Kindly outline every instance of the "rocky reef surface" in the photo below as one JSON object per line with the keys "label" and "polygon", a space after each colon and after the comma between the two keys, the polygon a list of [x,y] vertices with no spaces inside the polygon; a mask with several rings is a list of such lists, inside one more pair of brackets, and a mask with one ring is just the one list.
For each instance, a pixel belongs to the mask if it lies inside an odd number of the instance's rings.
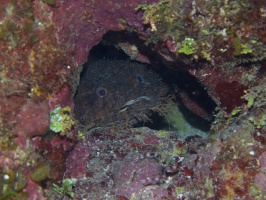
{"label": "rocky reef surface", "polygon": [[[2,0],[0,7],[0,181],[0,199],[178,199],[266,199],[265,153],[266,137],[266,91],[265,87],[266,53],[266,0],[213,1],[201,0],[121,0],[101,1],[79,0]],[[113,46],[128,55],[128,59],[149,64],[154,71],[169,69],[171,75],[167,80],[172,90],[172,95],[194,113],[210,122],[211,126],[207,137],[202,138],[194,134],[182,139],[174,132],[144,128],[108,129],[104,123],[99,123],[96,129],[83,129],[78,121],[78,113],[74,113],[75,104],[74,99],[82,74],[83,65],[94,47],[100,43],[106,47]],[[137,98],[126,99],[121,109],[129,109],[129,102]],[[101,89],[97,94],[104,98],[107,91]],[[143,77],[138,76],[137,80],[141,82]],[[209,109],[212,103],[215,108]]]}

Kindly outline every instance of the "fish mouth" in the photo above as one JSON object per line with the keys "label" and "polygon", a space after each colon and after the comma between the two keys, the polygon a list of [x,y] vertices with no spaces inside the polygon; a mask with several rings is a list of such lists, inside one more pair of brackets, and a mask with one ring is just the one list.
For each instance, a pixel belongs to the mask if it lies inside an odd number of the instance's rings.
{"label": "fish mouth", "polygon": [[120,108],[118,112],[123,112],[127,110],[130,106],[140,101],[151,101],[151,99],[149,97],[145,96],[141,96],[137,98],[129,101],[127,102]]}

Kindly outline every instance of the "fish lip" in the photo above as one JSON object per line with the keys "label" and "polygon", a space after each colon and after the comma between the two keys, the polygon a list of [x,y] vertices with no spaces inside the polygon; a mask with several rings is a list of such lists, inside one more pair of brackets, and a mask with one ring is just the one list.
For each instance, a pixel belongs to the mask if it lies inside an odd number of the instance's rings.
{"label": "fish lip", "polygon": [[129,107],[137,102],[142,100],[146,100],[150,101],[152,99],[146,96],[141,96],[135,99],[131,100],[130,100],[123,105],[119,110],[118,112],[122,112],[126,111]]}

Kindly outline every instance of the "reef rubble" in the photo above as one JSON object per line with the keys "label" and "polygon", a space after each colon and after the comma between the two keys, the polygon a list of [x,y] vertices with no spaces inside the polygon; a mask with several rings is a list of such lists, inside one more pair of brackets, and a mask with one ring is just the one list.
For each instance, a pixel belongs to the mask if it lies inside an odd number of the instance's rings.
{"label": "reef rubble", "polygon": [[[262,199],[266,198],[265,153],[266,137],[265,90],[266,52],[266,0],[213,1],[201,0],[125,0],[107,1],[71,0],[2,0],[0,8],[0,161],[0,199],[108,199]],[[94,47],[100,43],[122,50],[131,60],[150,64],[154,70],[169,69],[176,79],[182,79],[182,85],[175,84],[173,78],[169,79],[175,97],[180,99],[184,105],[194,113],[211,122],[211,128],[207,139],[194,135],[181,139],[172,131],[152,130],[145,127],[139,128],[118,129],[106,127],[100,122],[98,127],[82,130],[75,108],[74,97],[80,82],[83,66]],[[215,110],[209,109],[204,103],[203,93],[215,103]],[[125,102],[124,110],[128,107],[130,99]],[[114,33],[109,37],[105,37],[110,31]],[[134,103],[140,103],[136,96]],[[187,74],[184,78],[177,74]],[[191,82],[188,76],[192,77],[195,81]],[[107,93],[101,89],[100,95]],[[136,80],[143,81],[140,75]]]}

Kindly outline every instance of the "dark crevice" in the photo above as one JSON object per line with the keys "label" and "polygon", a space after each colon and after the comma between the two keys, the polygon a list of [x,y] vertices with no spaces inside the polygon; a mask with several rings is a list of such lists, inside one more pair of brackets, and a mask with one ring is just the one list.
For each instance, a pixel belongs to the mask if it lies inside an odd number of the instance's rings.
{"label": "dark crevice", "polygon": [[[103,38],[101,43],[96,46],[91,50],[88,58],[88,62],[84,64],[84,68],[81,74],[81,79],[89,68],[90,64],[98,60],[130,60],[130,57],[120,48],[118,44],[122,42],[126,42],[136,46],[140,50],[141,54],[147,56],[152,63],[150,64],[146,64],[148,68],[149,68],[156,72],[162,79],[165,84],[167,84],[170,89],[170,93],[175,96],[176,102],[179,106],[179,110],[183,113],[184,117],[189,124],[194,127],[201,130],[206,132],[209,130],[211,122],[204,119],[198,116],[192,112],[183,104],[179,95],[179,91],[185,92],[191,100],[195,102],[204,110],[211,116],[214,112],[216,105],[202,85],[198,82],[196,78],[191,75],[186,71],[177,66],[175,70],[170,69],[163,65],[160,59],[162,59],[157,54],[150,50],[150,47],[146,46],[143,41],[139,39],[135,33],[128,32],[122,31],[124,32],[108,32]],[[172,128],[170,124],[167,124],[166,120],[161,116],[155,113],[150,117],[153,122],[140,123],[135,126],[141,126],[145,125],[153,129],[167,129],[168,126],[171,131]],[[136,61],[130,61],[133,62],[138,62]]]}

